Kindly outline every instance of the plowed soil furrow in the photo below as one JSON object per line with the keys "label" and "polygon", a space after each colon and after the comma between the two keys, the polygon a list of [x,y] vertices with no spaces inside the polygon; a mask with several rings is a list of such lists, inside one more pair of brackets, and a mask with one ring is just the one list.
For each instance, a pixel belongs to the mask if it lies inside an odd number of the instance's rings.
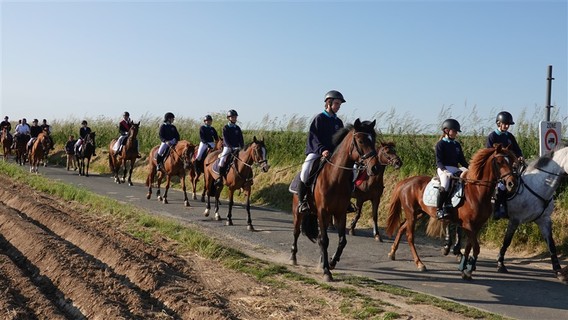
{"label": "plowed soil furrow", "polygon": [[62,296],[57,300],[62,304],[59,306],[75,318],[85,317],[94,318],[164,318],[165,313],[149,299],[129,286],[117,276],[68,242],[50,234],[24,218],[16,211],[1,205],[0,210],[0,232],[9,244],[5,245],[6,253],[22,267],[37,273],[41,280],[50,283]]}
{"label": "plowed soil furrow", "polygon": [[33,220],[36,224],[66,240],[101,262],[104,266],[113,272],[125,276],[132,285],[144,291],[165,306],[169,313],[185,319],[206,317],[215,319],[234,318],[226,310],[223,300],[215,294],[206,289],[195,280],[194,271],[187,265],[187,261],[172,256],[159,249],[150,250],[141,242],[111,228],[101,228],[100,222],[86,219],[77,220],[80,215],[69,210],[63,212],[55,207],[45,204],[51,202],[39,195],[15,196],[5,190],[0,189],[0,200]]}

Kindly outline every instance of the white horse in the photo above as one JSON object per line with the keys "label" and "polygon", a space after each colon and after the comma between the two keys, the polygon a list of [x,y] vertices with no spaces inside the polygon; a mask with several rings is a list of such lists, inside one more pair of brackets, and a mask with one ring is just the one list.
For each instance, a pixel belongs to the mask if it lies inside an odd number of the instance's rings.
{"label": "white horse", "polygon": [[514,196],[507,201],[508,209],[509,221],[503,243],[498,256],[498,272],[507,273],[507,269],[504,264],[504,257],[507,249],[510,245],[515,232],[519,225],[524,223],[535,222],[538,226],[542,236],[546,242],[551,258],[552,268],[557,278],[564,282],[568,281],[566,277],[561,271],[561,267],[557,256],[555,243],[552,234],[552,222],[551,217],[554,207],[554,202],[553,197],[562,179],[568,172],[568,147],[564,147],[545,155],[536,160],[532,161],[521,175],[519,182],[519,188]]}

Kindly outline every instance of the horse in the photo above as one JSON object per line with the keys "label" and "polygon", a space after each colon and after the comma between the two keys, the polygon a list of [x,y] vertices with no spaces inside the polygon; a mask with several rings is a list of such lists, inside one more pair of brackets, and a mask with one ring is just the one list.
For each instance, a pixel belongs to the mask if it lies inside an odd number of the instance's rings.
{"label": "horse", "polygon": [[129,186],[133,186],[131,178],[135,162],[138,154],[137,145],[137,136],[139,129],[140,122],[136,123],[133,123],[129,130],[128,136],[126,140],[126,144],[122,148],[119,153],[115,152],[113,148],[114,144],[118,141],[114,139],[110,142],[109,149],[109,153],[108,157],[110,170],[114,175],[114,179],[117,184],[121,184],[121,180],[119,174],[120,169],[123,168],[123,173],[122,182],[126,182],[126,176],[128,171],[128,182]]}
{"label": "horse", "polygon": [[[353,184],[353,167],[357,162],[357,167],[371,175],[378,173],[378,169],[375,144],[376,138],[375,126],[376,120],[372,122],[356,119],[352,125],[350,124],[338,131],[333,137],[333,141],[336,146],[335,150],[329,158],[322,158],[323,163],[314,183],[308,201],[311,212],[304,214],[299,213],[298,208],[299,199],[297,193],[294,193],[292,201],[293,225],[293,243],[291,252],[290,263],[296,266],[297,262],[296,254],[298,250],[297,241],[301,231],[311,242],[318,242],[320,249],[320,265],[323,271],[324,281],[333,281],[331,270],[335,268],[347,243],[346,234],[346,224],[347,208],[350,201]],[[331,260],[328,259],[328,247],[329,243],[328,227],[334,218],[339,238],[338,247]]]}
{"label": "horse", "polygon": [[[87,134],[81,146],[79,151],[75,153],[76,161],[78,165],[79,169],[79,175],[89,177],[89,169],[91,158],[95,151],[95,138],[96,136],[95,132],[90,132],[92,133]],[[87,163],[85,165],[85,159]]]}
{"label": "horse", "polygon": [[389,165],[393,166],[395,169],[399,169],[403,164],[401,159],[396,153],[395,143],[391,142],[381,142],[377,148],[378,166],[378,173],[369,175],[364,172],[356,179],[356,187],[352,195],[356,200],[356,204],[357,210],[354,217],[349,226],[349,231],[350,235],[355,235],[355,228],[357,223],[361,216],[363,204],[367,201],[371,201],[372,206],[373,226],[373,233],[374,239],[383,242],[383,240],[379,232],[378,223],[378,210],[381,198],[384,188],[384,180],[383,178],[385,169]]}
{"label": "horse", "polygon": [[48,136],[45,132],[41,132],[33,143],[30,151],[28,157],[29,162],[30,166],[30,173],[39,173],[38,168],[41,162],[44,161],[45,155],[50,150],[51,146],[51,141]]}
{"label": "horse", "polygon": [[[156,195],[159,201],[163,201],[164,205],[168,203],[167,196],[170,186],[172,176],[179,176],[184,196],[184,206],[189,207],[190,205],[187,194],[186,189],[185,177],[187,172],[191,166],[195,145],[185,140],[181,140],[174,146],[169,149],[170,155],[163,160],[163,170],[158,171],[156,157],[160,145],[154,147],[150,153],[148,165],[149,173],[146,180],[146,187],[148,187],[148,192],[146,198],[150,200],[152,193],[152,187],[153,187],[156,175],[157,175],[157,190]],[[166,185],[164,194],[162,197],[160,189],[162,180],[165,174],[166,178]]]}
{"label": "horse", "polygon": [[5,161],[7,160],[9,155],[11,155],[11,147],[13,142],[13,138],[12,137],[8,132],[7,128],[3,127],[2,129],[0,138],[3,150],[3,156]]}
{"label": "horse", "polygon": [[250,198],[254,175],[252,168],[254,164],[258,164],[263,172],[268,172],[270,167],[267,160],[267,150],[263,139],[259,140],[254,136],[252,142],[243,149],[229,155],[226,163],[227,167],[227,172],[223,184],[219,186],[215,186],[215,181],[219,174],[214,169],[215,162],[222,150],[216,150],[209,153],[206,157],[204,163],[204,181],[207,194],[206,208],[204,212],[205,217],[209,216],[211,205],[210,197],[214,196],[215,200],[215,220],[221,220],[219,213],[219,197],[224,185],[228,186],[229,194],[229,199],[227,219],[226,225],[233,226],[232,215],[233,199],[235,190],[243,189],[246,199],[247,223],[247,229],[254,232],[250,210]]}
{"label": "horse", "polygon": [[[222,150],[223,146],[223,138],[219,138],[215,144],[214,148],[208,148],[206,152],[203,156],[203,160],[198,168],[199,165],[195,159],[196,158],[199,145],[196,145],[195,149],[194,158],[192,162],[193,166],[190,168],[189,173],[190,179],[192,186],[193,199],[197,201],[197,195],[196,191],[198,182],[200,177],[204,170],[204,160],[208,153],[212,151],[218,150]],[[201,198],[201,202],[205,202],[205,197],[206,189],[204,186]]]}
{"label": "horse", "polygon": [[[491,214],[491,195],[498,181],[503,181],[509,193],[517,186],[517,178],[513,164],[516,162],[516,156],[509,150],[497,144],[495,148],[484,148],[477,151],[472,158],[468,171],[464,173],[462,178],[465,183],[463,187],[464,197],[463,203],[456,208],[447,208],[451,214],[450,220],[461,226],[468,236],[468,240],[458,268],[462,273],[462,280],[472,280],[472,274],[476,267],[477,258],[480,251],[478,236],[480,230],[486,222]],[[398,229],[396,236],[388,256],[393,260],[403,233],[406,232],[407,240],[416,265],[420,271],[426,271],[426,267],[418,256],[414,243],[414,235],[416,220],[426,214],[432,219],[436,219],[436,207],[427,206],[423,199],[423,193],[431,178],[430,176],[413,176],[400,181],[395,187],[391,196],[386,232],[390,236]],[[401,225],[401,209],[405,214],[406,220]],[[473,247],[473,256],[469,256]]]}
{"label": "horse", "polygon": [[15,135],[14,138],[16,142],[15,144],[16,154],[16,161],[19,165],[23,165],[26,163],[27,157],[27,144],[31,137],[28,135]]}

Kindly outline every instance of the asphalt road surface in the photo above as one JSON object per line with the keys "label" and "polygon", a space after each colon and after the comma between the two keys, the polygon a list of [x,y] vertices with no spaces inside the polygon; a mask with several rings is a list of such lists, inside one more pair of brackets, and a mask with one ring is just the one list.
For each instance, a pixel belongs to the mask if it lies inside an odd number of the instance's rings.
{"label": "asphalt road surface", "polygon": [[[496,253],[482,249],[472,281],[462,281],[455,256],[442,256],[438,240],[423,240],[417,247],[418,252],[429,271],[420,273],[415,267],[406,241],[402,241],[398,250],[396,261],[391,261],[387,256],[393,241],[387,238],[383,243],[373,240],[371,228],[359,230],[357,236],[347,236],[348,243],[334,273],[349,273],[369,277],[383,282],[436,296],[515,319],[568,319],[568,287],[557,280],[552,273],[549,259],[507,257],[506,264],[509,270],[508,274],[496,273]],[[248,231],[246,227],[246,212],[241,204],[233,207],[233,226],[226,226],[224,221],[215,221],[212,216],[204,217],[205,203],[191,200],[191,207],[184,207],[182,191],[170,190],[168,197],[169,204],[160,203],[153,195],[151,200],[146,199],[147,188],[140,181],[130,187],[126,184],[117,185],[109,176],[92,175],[88,177],[81,177],[75,172],[56,167],[40,168],[40,173],[48,178],[80,186],[96,193],[110,197],[122,202],[130,203],[154,214],[170,217],[199,226],[203,231],[226,239],[226,245],[234,246],[253,256],[266,260],[288,264],[292,239],[292,217],[290,213],[255,207],[251,209],[255,232]],[[302,267],[315,267],[319,260],[319,247],[301,234],[299,241],[298,263]],[[337,236],[333,231],[330,235],[330,257],[337,246]],[[220,212],[222,217],[226,217],[227,209],[226,201],[222,201]],[[562,265],[566,265],[566,261],[561,261]]]}

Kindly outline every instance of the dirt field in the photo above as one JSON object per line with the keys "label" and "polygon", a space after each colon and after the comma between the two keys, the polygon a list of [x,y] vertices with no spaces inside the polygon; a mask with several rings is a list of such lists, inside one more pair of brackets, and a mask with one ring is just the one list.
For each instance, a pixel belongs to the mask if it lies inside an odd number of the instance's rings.
{"label": "dirt field", "polygon": [[[283,285],[268,285],[248,276],[221,267],[218,263],[195,256],[177,256],[173,254],[175,245],[165,239],[158,239],[150,246],[120,231],[112,222],[81,213],[81,205],[68,203],[34,191],[0,175],[0,313],[4,319],[259,319],[348,319],[354,314],[342,315],[340,308],[347,302],[345,296],[309,285],[282,279]],[[364,294],[381,303],[384,312],[398,313],[400,319],[461,319],[459,315],[430,306],[406,303],[403,298],[365,289]]]}

